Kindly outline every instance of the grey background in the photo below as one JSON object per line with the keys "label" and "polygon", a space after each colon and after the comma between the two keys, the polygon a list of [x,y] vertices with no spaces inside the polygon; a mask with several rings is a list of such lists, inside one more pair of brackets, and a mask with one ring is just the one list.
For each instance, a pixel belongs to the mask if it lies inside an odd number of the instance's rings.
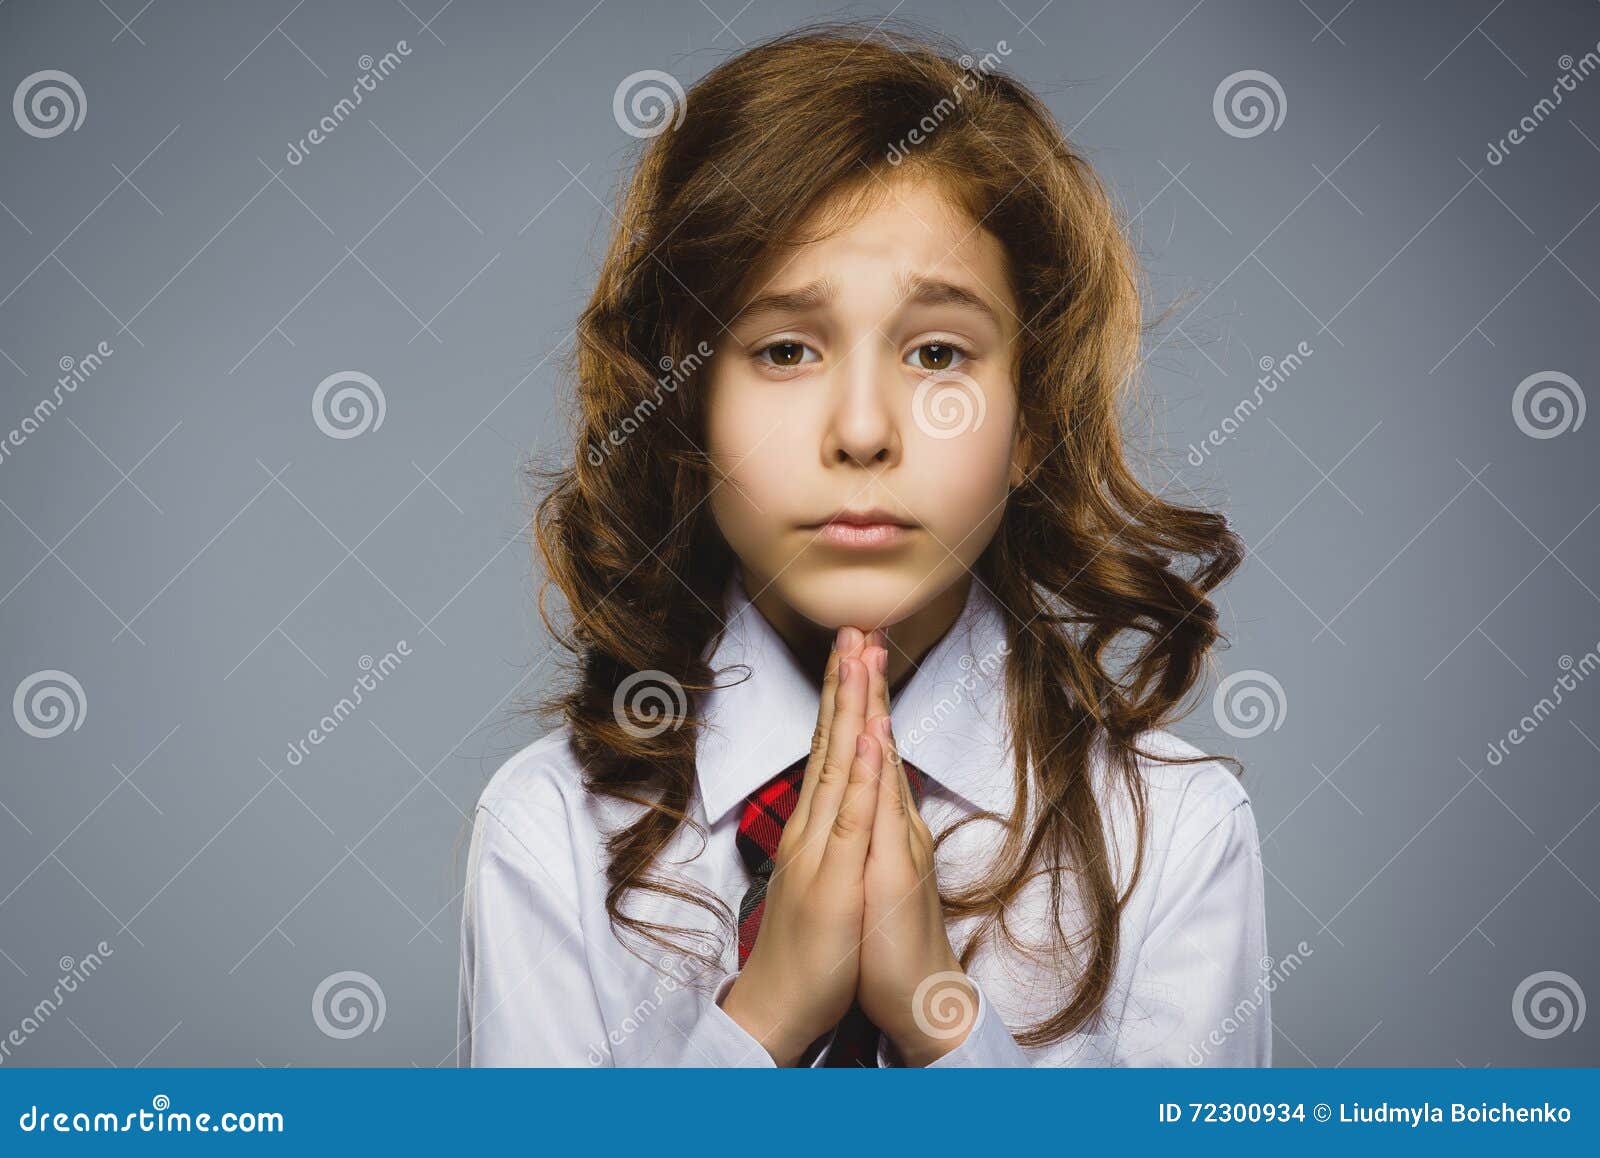
{"label": "grey background", "polygon": [[[5,1064],[453,1064],[463,819],[498,761],[539,733],[513,709],[550,679],[553,660],[534,611],[523,463],[561,452],[566,434],[560,367],[604,237],[608,203],[637,146],[612,117],[612,94],[626,75],[654,67],[687,84],[740,45],[817,15],[883,16],[890,9],[751,2],[509,4],[428,0],[233,4],[13,0],[0,9],[0,96],[43,68],[72,73],[87,95],[82,127],[40,140],[0,117],[0,436],[51,392],[59,362],[108,341],[114,355],[0,466],[0,699],[40,670],[69,671],[85,689],[80,727],[40,740],[0,713],[0,1038],[52,992],[61,964],[106,941],[114,953]],[[1600,1024],[1530,1037],[1512,1015],[1518,983],[1547,969],[1598,995],[1600,679],[1585,683],[1497,768],[1485,754],[1600,638],[1594,452],[1600,417],[1554,438],[1531,438],[1512,420],[1511,393],[1530,373],[1561,370],[1595,393],[1600,267],[1600,79],[1588,79],[1496,167],[1484,155],[1600,37],[1595,3],[1098,3],[909,0],[896,11],[986,52],[1006,40],[1009,68],[1037,88],[1135,215],[1157,306],[1187,295],[1150,347],[1151,480],[1225,504],[1255,556],[1228,589],[1221,674],[1268,671],[1285,690],[1271,731],[1238,740],[1223,733],[1208,694],[1183,734],[1243,759],[1264,839],[1273,955],[1304,960],[1273,997],[1280,1065],[1594,1064]],[[387,400],[384,424],[354,439],[328,438],[311,418],[316,384],[345,369],[375,377]],[[1244,140],[1223,132],[1211,109],[1218,84],[1244,68],[1272,73],[1287,97],[1281,127]],[[318,983],[345,969],[369,974],[386,1002],[382,1026],[345,1040],[326,1035],[311,1013]],[[1252,391],[1261,356],[1281,357],[1305,340],[1315,353],[1197,470],[1184,454]],[[412,55],[298,166],[284,153],[351,89],[362,53],[380,56],[405,38]],[[413,653],[309,759],[291,767],[286,751],[401,639]]]}

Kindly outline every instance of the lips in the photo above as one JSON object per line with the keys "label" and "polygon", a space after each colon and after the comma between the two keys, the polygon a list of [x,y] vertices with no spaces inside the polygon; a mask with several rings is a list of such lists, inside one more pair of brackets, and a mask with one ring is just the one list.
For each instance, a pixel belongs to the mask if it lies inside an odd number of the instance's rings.
{"label": "lips", "polygon": [[916,525],[913,521],[885,508],[875,507],[862,510],[840,510],[824,521],[810,525],[814,527],[837,525],[868,527],[885,525],[909,528]]}
{"label": "lips", "polygon": [[911,529],[901,525],[881,523],[865,525],[833,522],[818,529],[818,540],[835,546],[851,548],[878,548],[891,546],[900,542],[911,533]]}
{"label": "lips", "polygon": [[883,549],[898,545],[913,533],[914,525],[901,521],[899,517],[888,512],[875,510],[864,512],[842,512],[826,522],[812,526],[817,542],[834,547],[857,550]]}

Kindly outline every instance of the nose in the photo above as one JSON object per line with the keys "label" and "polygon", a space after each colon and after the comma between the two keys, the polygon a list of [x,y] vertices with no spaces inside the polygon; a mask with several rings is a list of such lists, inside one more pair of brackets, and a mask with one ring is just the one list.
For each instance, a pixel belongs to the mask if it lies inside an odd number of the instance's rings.
{"label": "nose", "polygon": [[895,393],[903,384],[891,356],[886,358],[872,338],[858,343],[835,367],[834,381],[830,384],[830,406],[822,449],[825,464],[891,465],[898,460],[902,449]]}

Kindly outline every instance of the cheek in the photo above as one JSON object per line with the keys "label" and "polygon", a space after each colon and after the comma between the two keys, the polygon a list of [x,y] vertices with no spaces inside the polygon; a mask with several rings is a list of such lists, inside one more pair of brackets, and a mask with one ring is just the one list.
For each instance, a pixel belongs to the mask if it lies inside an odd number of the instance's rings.
{"label": "cheek", "polygon": [[719,471],[709,503],[716,520],[735,551],[775,535],[796,504],[796,481],[801,475],[803,448],[790,429],[783,414],[751,393],[734,389],[719,391],[714,386],[708,398],[707,427],[707,450]]}
{"label": "cheek", "polygon": [[949,549],[965,559],[977,558],[1002,517],[1008,493],[1012,450],[1012,414],[991,412],[979,428],[945,440],[919,434],[915,472],[920,500],[916,505],[928,526]]}

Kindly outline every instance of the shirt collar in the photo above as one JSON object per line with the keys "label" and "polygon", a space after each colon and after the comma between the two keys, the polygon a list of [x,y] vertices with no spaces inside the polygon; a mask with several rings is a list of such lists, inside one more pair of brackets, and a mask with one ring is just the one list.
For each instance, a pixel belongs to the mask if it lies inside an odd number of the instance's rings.
{"label": "shirt collar", "polygon": [[[891,723],[902,754],[928,776],[978,808],[1008,816],[1013,806],[1013,762],[1007,722],[1004,672],[1008,643],[1004,613],[995,598],[975,576],[961,614],[891,701]],[[719,685],[706,695],[697,754],[697,776],[708,823],[714,824],[752,792],[809,752],[816,719],[819,692],[790,649],[750,598],[735,569],[725,591],[725,628],[710,647],[709,662]],[[725,668],[748,663],[749,675]]]}

